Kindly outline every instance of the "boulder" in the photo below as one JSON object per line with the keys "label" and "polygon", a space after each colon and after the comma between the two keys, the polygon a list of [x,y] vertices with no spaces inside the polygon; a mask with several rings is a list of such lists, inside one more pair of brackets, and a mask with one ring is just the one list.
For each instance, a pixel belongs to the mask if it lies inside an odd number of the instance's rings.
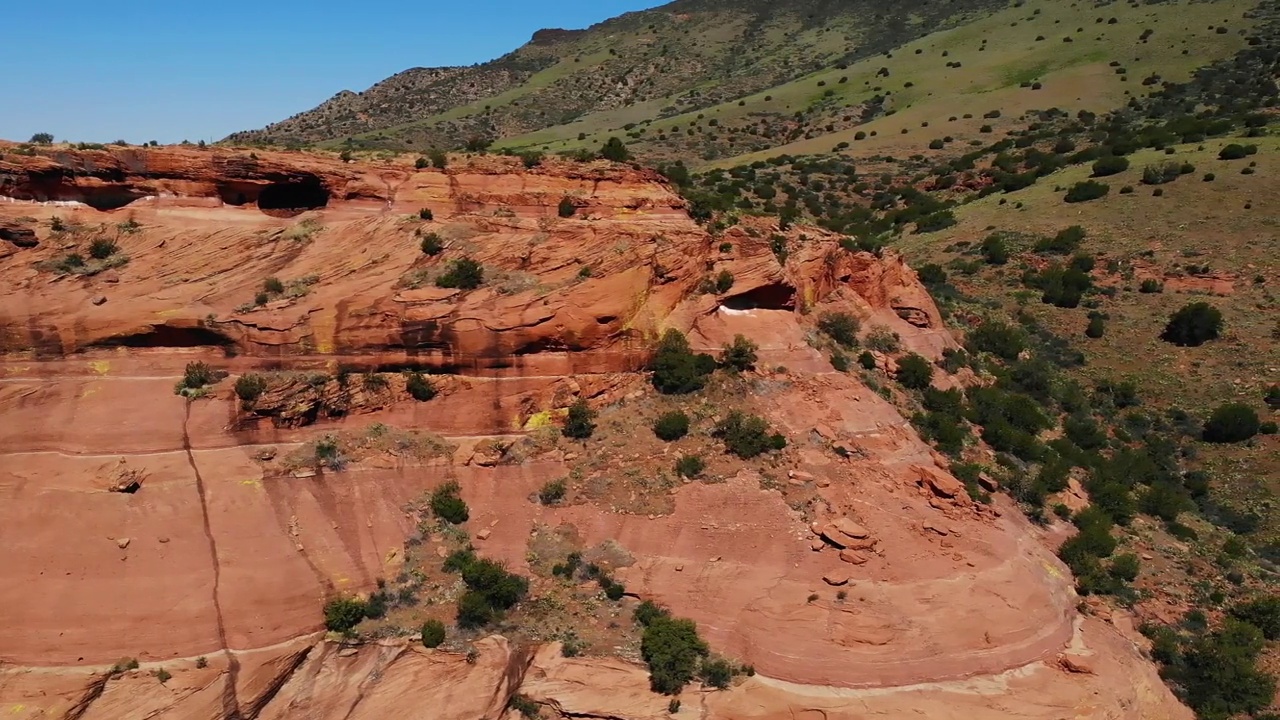
{"label": "boulder", "polygon": [[824,574],[823,581],[832,586],[842,586],[847,584],[851,578],[848,572],[839,570],[835,570]]}
{"label": "boulder", "polygon": [[870,533],[867,529],[851,519],[846,517],[841,517],[831,523],[838,532],[850,538],[859,539],[869,538]]}
{"label": "boulder", "polygon": [[953,498],[965,494],[965,488],[963,483],[954,477],[931,468],[916,466],[915,468],[919,474],[919,481],[930,489],[933,494],[946,498]]}
{"label": "boulder", "polygon": [[1058,664],[1065,670],[1070,673],[1079,674],[1095,674],[1093,664],[1088,657],[1075,653],[1067,652],[1062,654],[1058,658]]}
{"label": "boulder", "polygon": [[864,554],[846,549],[840,551],[839,555],[840,559],[844,562],[856,565],[863,565],[869,560]]}

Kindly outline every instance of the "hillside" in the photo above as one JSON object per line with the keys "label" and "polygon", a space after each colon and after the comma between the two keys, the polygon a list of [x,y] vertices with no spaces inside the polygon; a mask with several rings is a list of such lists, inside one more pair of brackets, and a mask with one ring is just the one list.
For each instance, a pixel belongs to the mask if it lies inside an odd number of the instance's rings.
{"label": "hillside", "polygon": [[530,43],[495,61],[465,68],[410,69],[357,94],[346,90],[315,109],[257,131],[237,133],[226,139],[230,144],[310,144],[403,150],[458,149],[474,138],[490,141],[569,124],[600,113],[644,114],[657,118],[715,105],[798,78],[832,64],[868,57],[933,31],[951,26],[998,5],[992,0],[886,3],[875,0],[806,0],[794,2],[678,0],[657,9],[627,14],[581,31],[544,30],[536,33]]}

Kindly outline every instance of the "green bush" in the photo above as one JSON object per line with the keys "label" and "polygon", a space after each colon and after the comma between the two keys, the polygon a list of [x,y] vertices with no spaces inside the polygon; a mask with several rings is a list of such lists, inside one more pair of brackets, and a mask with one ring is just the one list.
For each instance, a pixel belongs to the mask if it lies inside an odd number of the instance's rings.
{"label": "green bush", "polygon": [[665,394],[688,394],[702,389],[706,383],[706,379],[715,369],[715,360],[709,355],[692,353],[686,337],[676,329],[667,329],[660,341],[650,366],[652,373],[652,383],[659,392]]}
{"label": "green bush", "polygon": [[1181,164],[1174,162],[1167,162],[1156,165],[1149,165],[1144,168],[1142,182],[1148,185],[1158,185],[1168,183],[1175,180],[1183,174],[1181,170]]}
{"label": "green bush", "polygon": [[465,501],[460,498],[460,485],[455,480],[450,480],[439,487],[433,492],[430,501],[430,505],[434,515],[444,521],[453,524],[460,524],[466,522],[469,518],[469,509]]}
{"label": "green bush", "polygon": [[934,372],[932,364],[924,357],[915,353],[910,353],[898,361],[897,381],[904,387],[911,389],[923,389],[930,386]]}
{"label": "green bush", "polygon": [[844,348],[855,348],[858,344],[857,334],[860,329],[860,322],[854,315],[844,312],[825,312],[819,318],[817,325],[818,330]]}
{"label": "green bush", "polygon": [[96,238],[90,243],[89,252],[90,257],[94,259],[101,260],[106,259],[118,251],[118,245],[113,241],[106,238]]}
{"label": "green bush", "polygon": [[565,424],[561,433],[568,438],[584,440],[591,437],[596,427],[594,420],[595,414],[585,399],[579,398],[569,409]]}
{"label": "green bush", "polygon": [[1223,147],[1219,153],[1218,157],[1222,160],[1231,160],[1242,159],[1250,154],[1244,146],[1236,143],[1232,143]]}
{"label": "green bush", "polygon": [[631,158],[630,154],[625,144],[618,137],[610,137],[608,141],[603,145],[599,152],[600,158],[616,162],[628,162]]}
{"label": "green bush", "polygon": [[944,269],[939,265],[935,263],[930,263],[920,267],[918,271],[918,275],[921,282],[928,286],[932,286],[941,285],[947,282],[948,276]]}
{"label": "green bush", "polygon": [[1105,334],[1105,318],[1101,315],[1095,315],[1090,318],[1085,331],[1086,336],[1093,339],[1097,339],[1102,338]]}
{"label": "green bush", "polygon": [[729,687],[733,676],[733,666],[727,661],[721,658],[704,658],[700,672],[700,677],[705,684],[718,689],[725,689]]}
{"label": "green bush", "polygon": [[502,613],[515,605],[527,595],[529,584],[527,579],[509,572],[502,563],[477,557],[471,549],[457,551],[446,560],[444,569],[449,572],[460,572],[468,590],[458,601],[458,620],[460,627],[475,628],[487,625],[501,617]]}
{"label": "green bush", "polygon": [[436,278],[435,284],[443,288],[464,289],[468,290],[477,288],[482,284],[484,275],[483,266],[472,258],[460,258],[452,262],[448,270],[443,274]]}
{"label": "green bush", "polygon": [[562,501],[567,492],[567,485],[565,479],[556,479],[548,481],[543,485],[538,494],[539,500],[543,505],[555,505]]}
{"label": "green bush", "polygon": [[691,620],[671,617],[666,611],[647,603],[638,607],[635,614],[638,622],[644,627],[641,645],[641,655],[650,668],[652,690],[663,694],[676,695],[693,679],[702,659],[708,656],[709,649],[699,636],[695,623]]}
{"label": "green bush", "polygon": [[1084,239],[1086,234],[1084,229],[1079,224],[1064,229],[1051,238],[1046,238],[1038,241],[1034,247],[1035,252],[1063,255],[1069,255],[1075,252]]}
{"label": "green bush", "polygon": [[325,624],[328,630],[341,633],[347,633],[356,627],[366,616],[366,603],[357,597],[343,597],[331,598],[324,607]]}
{"label": "green bush", "polygon": [[1076,203],[1088,201],[1101,198],[1105,196],[1109,193],[1110,189],[1108,185],[1094,181],[1085,181],[1077,183],[1070,188],[1064,198],[1065,202],[1070,203]]}
{"label": "green bush", "polygon": [[731,412],[715,426],[713,435],[724,441],[727,451],[744,459],[749,459],[770,451],[783,449],[786,445],[785,437],[779,434],[770,434],[767,421],[758,416],[746,415],[736,410]]}
{"label": "green bush", "polygon": [[1233,443],[1248,440],[1258,433],[1260,425],[1259,417],[1254,409],[1242,403],[1227,403],[1216,408],[1204,426],[1203,440],[1213,443]]}
{"label": "green bush", "polygon": [[422,237],[420,245],[421,251],[428,256],[436,256],[443,252],[444,248],[444,243],[440,236],[436,233],[428,233]]}
{"label": "green bush", "polygon": [[[420,220],[427,221],[433,221],[434,219],[433,211],[429,207],[424,207],[419,209],[418,215]],[[418,161],[422,161],[421,157]]]}
{"label": "green bush", "polygon": [[423,645],[428,648],[437,648],[446,640],[446,629],[443,623],[437,619],[429,619],[423,625],[421,631],[421,640]]}
{"label": "green bush", "polygon": [[656,436],[662,440],[669,442],[676,441],[688,434],[690,422],[688,416],[682,411],[676,410],[662,414],[653,425],[653,430]]}
{"label": "green bush", "polygon": [[1177,311],[1170,319],[1160,337],[1165,341],[1183,347],[1198,347],[1209,341],[1219,337],[1223,323],[1221,312],[1206,302],[1194,302],[1186,305]]}
{"label": "green bush", "polygon": [[1280,640],[1280,595],[1270,594],[1253,600],[1240,602],[1232,606],[1228,611],[1231,616],[1241,621],[1246,622],[1260,630],[1266,639],[1271,641]]}
{"label": "green bush", "polygon": [[448,161],[446,153],[439,150],[433,150],[429,152],[429,156],[432,166],[437,169],[442,169],[446,168]]}
{"label": "green bush", "polygon": [[267,382],[265,378],[260,375],[254,374],[242,375],[236,380],[234,388],[236,395],[245,403],[251,403],[259,398],[267,390]]}
{"label": "green bush", "polygon": [[1275,680],[1258,669],[1255,664],[1263,649],[1264,639],[1260,630],[1250,624],[1229,618],[1220,630],[1193,639],[1177,665],[1166,668],[1171,679],[1183,688],[1185,700],[1202,719],[1221,720],[1243,713],[1256,713],[1269,705],[1274,697],[1276,686]]}
{"label": "green bush", "polygon": [[1122,156],[1108,155],[1101,158],[1094,163],[1092,167],[1092,177],[1104,177],[1114,175],[1123,172],[1129,168],[1130,164],[1128,159]]}
{"label": "green bush", "polygon": [[540,706],[536,702],[521,694],[517,693],[512,695],[508,701],[508,708],[516,711],[523,717],[529,720],[533,720],[540,717]]}
{"label": "green bush", "polygon": [[1139,286],[1139,292],[1145,294],[1155,294],[1163,292],[1163,286],[1161,282],[1153,278],[1148,278],[1143,280],[1142,280]]}
{"label": "green bush", "polygon": [[566,196],[559,202],[558,209],[558,215],[562,218],[569,218],[574,216],[577,210],[576,204],[574,202],[570,197]]}
{"label": "green bush", "polygon": [[1003,265],[1007,263],[1009,258],[1008,250],[1003,238],[998,235],[993,234],[985,238],[981,244],[979,250],[986,263],[992,265]]}
{"label": "green bush", "polygon": [[877,367],[877,362],[875,356],[869,351],[863,351],[858,357],[859,364],[866,370],[875,370]]}
{"label": "green bush", "polygon": [[693,478],[701,474],[705,467],[705,463],[700,455],[692,454],[694,455],[683,455],[676,460],[675,467],[675,471],[680,477]]}
{"label": "green bush", "polygon": [[739,333],[734,338],[732,343],[724,346],[720,364],[737,372],[744,372],[754,370],[757,359],[757,345]]}
{"label": "green bush", "polygon": [[457,609],[457,623],[464,628],[477,628],[485,626],[493,622],[497,616],[495,610],[486,600],[483,594],[470,590],[463,593],[458,602]]}
{"label": "green bush", "polygon": [[226,377],[226,373],[216,370],[204,362],[198,361],[186,364],[183,377],[179,384],[179,389],[186,389],[195,390],[220,381]]}
{"label": "green bush", "polygon": [[724,269],[719,272],[714,281],[713,285],[714,289],[717,294],[725,294],[731,289],[734,283],[734,276],[729,270]]}
{"label": "green bush", "polygon": [[410,371],[405,374],[406,384],[406,391],[416,400],[420,402],[426,402],[436,397],[437,391],[433,384],[421,372],[415,371]]}
{"label": "green bush", "polygon": [[992,320],[986,320],[969,334],[966,342],[971,352],[989,352],[1005,360],[1016,360],[1019,355],[1025,348],[1025,338],[1019,330],[1006,324]]}

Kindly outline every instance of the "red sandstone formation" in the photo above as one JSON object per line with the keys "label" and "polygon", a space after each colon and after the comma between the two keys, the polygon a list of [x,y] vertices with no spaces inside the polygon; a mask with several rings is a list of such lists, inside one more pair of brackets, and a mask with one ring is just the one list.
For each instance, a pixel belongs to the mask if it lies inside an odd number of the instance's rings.
{"label": "red sandstone formation", "polygon": [[[913,272],[895,255],[850,254],[818,229],[789,230],[790,258],[784,268],[770,249],[768,223],[747,224],[713,238],[685,215],[683,201],[652,173],[616,166],[549,163],[531,171],[508,159],[457,161],[446,171],[350,164],[302,155],[209,149],[111,150],[0,158],[0,239],[0,496],[0,537],[7,551],[0,573],[0,709],[13,718],[512,718],[505,701],[516,691],[542,704],[546,717],[668,718],[667,698],[649,692],[644,668],[618,658],[562,658],[555,647],[516,648],[497,638],[480,642],[476,659],[387,640],[348,650],[320,639],[321,605],[332,591],[360,592],[399,571],[412,522],[402,508],[448,477],[457,479],[483,537],[481,552],[524,571],[534,528],[573,525],[589,545],[613,540],[636,560],[618,573],[629,590],[693,619],[716,651],[755,667],[757,675],[727,692],[686,691],[684,707],[707,718],[1187,718],[1128,636],[1079,612],[1070,576],[1010,504],[977,505],[891,405],[850,375],[839,373],[806,340],[812,315],[837,308],[898,332],[908,346],[933,357],[954,343]],[[750,403],[789,438],[786,478],[811,501],[793,506],[749,467],[723,483],[678,486],[668,514],[631,515],[591,502],[548,508],[527,498],[567,468],[564,452],[509,465],[478,442],[515,436],[581,395],[623,405],[652,391],[638,374],[653,340],[668,326],[687,331],[695,347],[714,350],[741,333],[759,343],[767,390]],[[189,402],[172,391],[186,363],[199,358],[227,371],[429,368],[440,371],[438,398],[417,404],[393,386],[385,396],[356,393],[342,417],[307,412],[330,387],[273,386],[257,417],[244,413],[225,381],[207,398]],[[358,458],[345,473],[276,474],[273,457],[318,434],[375,423],[440,433],[457,448],[442,455]],[[55,262],[97,238],[113,239],[130,262],[93,275],[59,271]],[[463,254],[484,264],[487,283],[474,291],[441,290],[422,280]],[[704,277],[730,271],[734,286],[721,296],[698,291]],[[254,297],[270,276],[294,289],[257,306]],[[437,259],[418,247],[423,234],[438,233],[447,250]],[[112,676],[105,669],[119,657],[138,657],[144,667]],[[580,210],[560,219],[555,207],[568,195]],[[147,672],[162,665],[174,677],[162,685]],[[636,437],[636,456],[662,452]]]}

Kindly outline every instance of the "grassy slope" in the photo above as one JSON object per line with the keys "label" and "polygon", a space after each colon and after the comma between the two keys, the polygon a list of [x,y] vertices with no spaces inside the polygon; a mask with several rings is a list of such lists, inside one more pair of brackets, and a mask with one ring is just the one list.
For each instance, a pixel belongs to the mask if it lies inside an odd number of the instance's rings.
{"label": "grassy slope", "polygon": [[[1055,107],[1104,111],[1125,103],[1126,93],[1144,93],[1158,86],[1144,87],[1140,81],[1157,70],[1164,80],[1184,81],[1195,68],[1233,53],[1245,45],[1239,32],[1251,26],[1241,15],[1255,4],[1250,0],[1221,0],[1211,3],[1182,2],[1136,6],[1115,4],[1104,7],[1033,0],[1018,8],[1012,7],[957,28],[934,33],[884,56],[865,59],[843,70],[833,67],[745,98],[745,107],[732,102],[663,119],[653,126],[689,125],[701,114],[727,125],[746,123],[754,113],[792,114],[821,102],[827,89],[836,91],[832,103],[855,107],[879,92],[889,91],[891,115],[876,119],[857,129],[878,134],[853,149],[860,155],[922,151],[930,139],[951,135],[961,140],[983,137],[978,131],[982,124],[1003,125],[980,117],[989,110],[1000,109],[1006,119],[1031,109]],[[594,114],[576,122],[504,140],[498,147],[543,147],[551,151],[600,146],[610,135],[624,135],[623,125],[655,118],[653,103],[620,111]],[[852,128],[788,144],[764,152],[716,161],[709,165],[725,167],[781,154],[827,153],[839,142],[855,142]],[[1119,60],[1129,72],[1124,82],[1107,63]],[[1023,80],[1043,82],[1042,90],[1018,87]],[[653,130],[645,138],[630,141],[643,153]],[[1146,28],[1155,32],[1145,44],[1138,39]],[[1230,32],[1221,35],[1209,28],[1224,24]],[[875,77],[882,66],[890,70],[889,78]],[[947,68],[947,62],[961,62],[961,68]]]}
{"label": "grassy slope", "polygon": [[[1113,378],[1134,379],[1148,407],[1179,407],[1203,418],[1220,402],[1243,401],[1262,411],[1261,395],[1266,386],[1279,380],[1280,286],[1280,139],[1274,136],[1243,141],[1258,144],[1260,153],[1246,160],[1219,161],[1217,151],[1233,139],[1214,139],[1200,145],[1177,146],[1173,156],[1150,149],[1133,154],[1129,171],[1104,179],[1113,192],[1101,200],[1066,205],[1059,189],[1089,177],[1089,166],[1068,167],[1021,191],[989,196],[956,210],[959,224],[941,233],[907,236],[898,244],[917,265],[930,261],[953,267],[960,254],[950,249],[956,241],[980,242],[992,228],[1036,235],[1050,235],[1077,223],[1089,232],[1081,251],[1097,256],[1099,272],[1113,259],[1128,267],[1136,261],[1141,268],[1134,279],[1120,279],[1117,295],[1102,299],[1100,310],[1110,316],[1104,338],[1086,340],[1087,309],[1061,309],[1042,304],[1034,290],[1024,302],[1047,325],[1085,351],[1089,363],[1078,372],[1087,379]],[[1265,540],[1280,541],[1280,508],[1271,500],[1280,490],[1280,438],[1260,437],[1248,445],[1202,446],[1200,462],[1215,480],[1215,489],[1235,507],[1261,513]],[[1198,348],[1179,348],[1157,339],[1168,317],[1184,304],[1204,300],[1221,309],[1227,322],[1224,338]],[[1146,294],[1137,292],[1138,280],[1152,271],[1178,273],[1177,265],[1206,265],[1234,276],[1233,293],[1223,296],[1195,290]],[[1010,289],[1017,286],[1023,265],[1016,259],[1002,269],[985,266],[972,277],[952,273],[952,282],[969,294],[996,300],[1012,310],[1018,303]],[[1153,187],[1141,185],[1142,167],[1168,160],[1193,163],[1197,171],[1162,187],[1163,197],[1153,197]],[[1255,175],[1240,174],[1254,160]],[[1136,189],[1133,194],[1118,194],[1125,184]],[[1217,176],[1213,182],[1202,181],[1207,172]]]}

